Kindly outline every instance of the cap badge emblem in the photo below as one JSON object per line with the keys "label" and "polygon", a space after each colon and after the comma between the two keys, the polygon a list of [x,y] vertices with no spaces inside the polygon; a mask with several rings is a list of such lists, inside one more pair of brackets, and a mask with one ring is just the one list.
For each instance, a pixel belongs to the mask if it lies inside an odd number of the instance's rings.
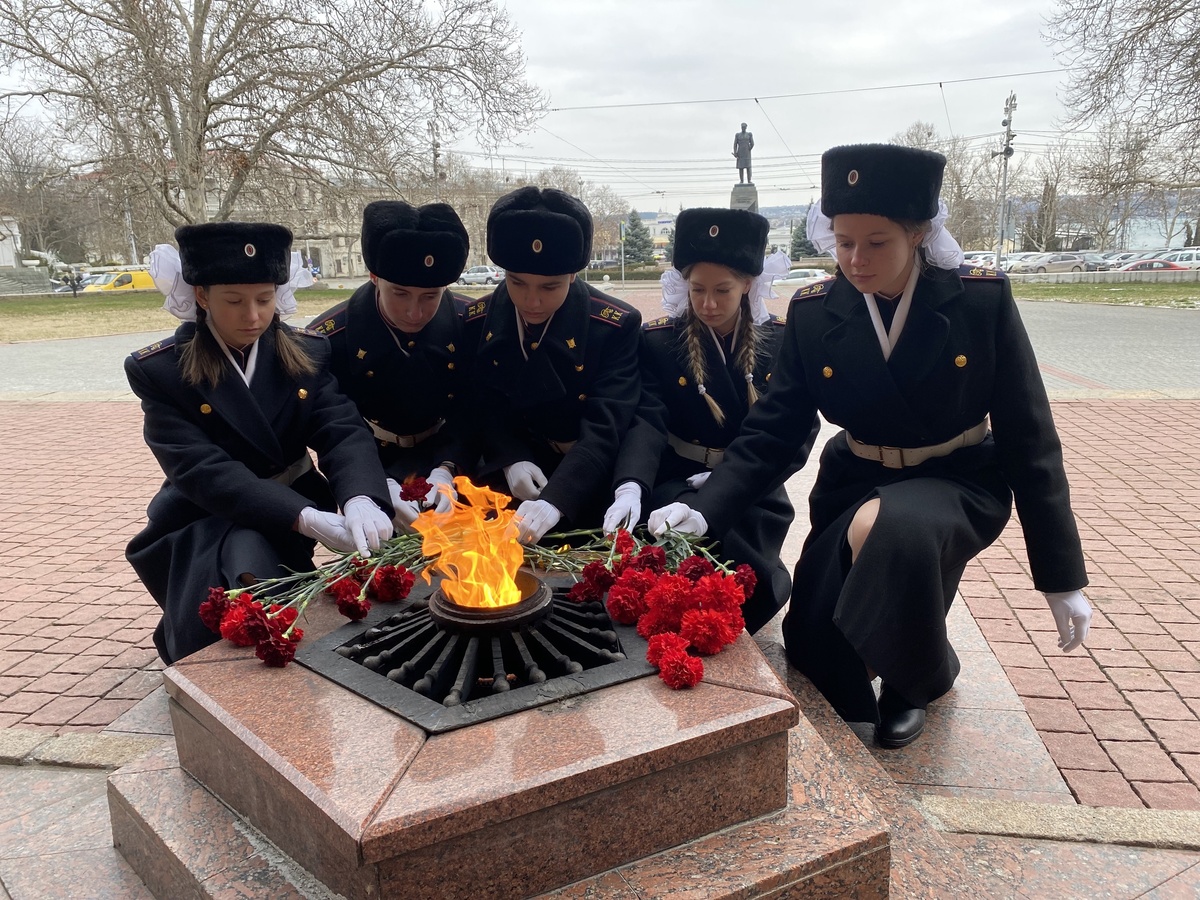
{"label": "cap badge emblem", "polygon": [[252,258],[256,255],[257,251],[255,245],[251,243],[247,243],[244,247],[244,253],[246,257]]}
{"label": "cap badge emblem", "polygon": [[424,265],[427,267],[433,267],[435,260],[433,255],[427,255],[424,259]]}
{"label": "cap badge emblem", "polygon": [[709,230],[710,237],[717,237],[719,233],[719,226],[715,225],[712,225]]}
{"label": "cap badge emblem", "polygon": [[849,171],[847,177],[847,181],[850,186],[855,186],[859,180],[859,172],[855,168]]}
{"label": "cap badge emblem", "polygon": [[543,242],[539,239],[535,239],[532,243],[532,251],[536,254],[542,252],[543,248]]}

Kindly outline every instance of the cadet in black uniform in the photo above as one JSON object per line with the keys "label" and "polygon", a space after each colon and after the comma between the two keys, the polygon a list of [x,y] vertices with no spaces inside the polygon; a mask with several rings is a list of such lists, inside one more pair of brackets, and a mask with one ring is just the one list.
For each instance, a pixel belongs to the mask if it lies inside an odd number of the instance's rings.
{"label": "cadet in black uniform", "polygon": [[590,260],[592,233],[591,214],[579,200],[562,191],[529,186],[499,198],[488,218],[488,256],[508,274],[489,299],[477,360],[485,448],[483,473],[491,475],[491,485],[522,501],[518,509],[522,541],[535,542],[564,519],[574,528],[598,527],[610,496],[613,466],[619,444],[634,415],[640,392],[638,361],[640,314],[630,306],[598,291],[575,276]]}
{"label": "cadet in black uniform", "polygon": [[[615,473],[615,498],[604,519],[607,532],[637,523],[646,496],[652,509],[689,496],[721,462],[727,445],[735,438],[749,409],[765,391],[785,322],[769,314],[763,301],[772,276],[762,276],[769,223],[762,216],[745,210],[691,209],[681,212],[676,221],[673,269],[663,276],[664,305],[671,315],[644,325],[642,356],[643,394],[637,417],[621,446]],[[749,563],[759,579],[743,610],[749,632],[757,631],[786,603],[791,587],[790,574],[779,558],[782,545],[795,514],[781,480],[755,504],[748,505],[721,538],[723,555],[737,563]]]}
{"label": "cadet in black uniform", "polygon": [[414,207],[402,201],[378,201],[368,204],[363,211],[362,252],[371,279],[344,302],[314,319],[312,329],[328,336],[332,349],[331,367],[341,391],[354,401],[374,434],[388,482],[398,527],[407,527],[420,511],[418,502],[400,500],[399,484],[414,476],[425,477],[433,487],[426,501],[442,511],[449,508],[455,474],[473,475],[479,452],[469,413],[471,396],[469,340],[464,333],[466,319],[482,320],[484,305],[453,294],[447,286],[458,280],[468,257],[469,237],[455,210],[441,202]]}
{"label": "cadet in black uniform", "polygon": [[[148,507],[148,524],[128,545],[126,557],[164,612],[153,639],[164,662],[172,663],[219,639],[198,617],[209,587],[247,586],[259,579],[312,568],[314,539],[340,551],[368,554],[393,533],[387,489],[372,438],[353,404],[339,392],[328,370],[328,343],[323,337],[282,325],[276,310],[277,286],[288,282],[291,233],[279,225],[226,222],[182,227],[175,233],[180,252],[162,245],[152,253],[152,272],[168,297],[167,308],[184,321],[173,337],[134,352],[125,362],[126,375],[144,410],[144,437],[167,477]],[[324,478],[314,468],[307,448],[315,449]],[[331,512],[341,505],[345,516]]]}
{"label": "cadet in black uniform", "polygon": [[[826,444],[810,502],[811,530],[797,565],[784,634],[788,657],[848,720],[876,722],[876,740],[885,747],[905,746],[922,732],[926,705],[950,689],[961,666],[946,636],[945,618],[966,563],[997,538],[1017,503],[1035,588],[1046,593],[1065,650],[1074,649],[1086,635],[1092,611],[1081,590],[1087,581],[1057,434],[1036,361],[1004,274],[961,267],[962,251],[942,229],[938,201],[945,159],[940,154],[892,145],[834,147],[823,156],[821,213],[810,216],[808,235],[823,250],[835,248],[840,271],[835,278],[801,290],[793,299],[769,393],[751,412],[722,464],[692,501],[652,513],[650,526],[723,534],[749,499],[765,491],[805,439],[816,411],[844,430]],[[878,703],[870,683],[875,674],[883,680]]]}

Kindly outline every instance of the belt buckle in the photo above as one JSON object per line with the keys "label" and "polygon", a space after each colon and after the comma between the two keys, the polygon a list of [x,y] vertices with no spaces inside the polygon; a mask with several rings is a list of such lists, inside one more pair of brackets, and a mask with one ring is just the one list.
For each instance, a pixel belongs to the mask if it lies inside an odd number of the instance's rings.
{"label": "belt buckle", "polygon": [[714,454],[719,454],[723,451],[713,449],[705,446],[704,451],[704,457],[701,463],[711,470],[714,467],[715,463],[710,461],[710,457]]}
{"label": "belt buckle", "polygon": [[880,463],[885,467],[892,469],[902,469],[904,465],[903,452],[902,448],[886,446],[879,446]]}

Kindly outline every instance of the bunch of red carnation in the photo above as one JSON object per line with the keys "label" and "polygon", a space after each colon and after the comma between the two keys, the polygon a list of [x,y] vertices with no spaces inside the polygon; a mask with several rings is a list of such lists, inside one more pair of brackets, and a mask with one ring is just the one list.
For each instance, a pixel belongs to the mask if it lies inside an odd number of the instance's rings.
{"label": "bunch of red carnation", "polygon": [[649,641],[647,660],[659,669],[659,676],[672,688],[692,687],[703,678],[703,661],[698,657],[712,655],[735,641],[745,627],[741,607],[756,585],[756,577],[751,567],[742,563],[734,572],[717,568],[711,559],[695,554],[682,559],[671,573],[666,552],[662,546],[643,545],[639,550],[629,533],[620,530],[615,540],[611,568],[599,563],[591,563],[583,569],[581,580],[573,587],[568,597],[580,601],[600,599],[607,592],[606,608],[614,622],[636,626],[638,633]]}
{"label": "bunch of red carnation", "polygon": [[[306,597],[283,605],[272,603],[266,607],[247,590],[227,590],[213,587],[199,608],[200,618],[205,625],[236,646],[256,646],[256,655],[269,666],[282,667],[291,662],[304,632],[294,624],[310,598]],[[330,579],[324,586],[324,592],[333,599],[341,613],[353,621],[364,619],[371,607],[371,597],[379,602],[395,602],[406,598],[415,583],[415,575],[404,566],[386,565],[372,567],[368,561],[353,559],[353,573]]]}

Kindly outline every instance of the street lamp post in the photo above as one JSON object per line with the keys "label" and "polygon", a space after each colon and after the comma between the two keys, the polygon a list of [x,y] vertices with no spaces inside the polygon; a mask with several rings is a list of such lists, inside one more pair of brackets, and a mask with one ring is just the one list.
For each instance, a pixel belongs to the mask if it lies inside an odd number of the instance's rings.
{"label": "street lamp post", "polygon": [[1005,103],[1003,125],[1005,129],[1002,149],[992,153],[993,159],[996,155],[1001,157],[1001,178],[997,216],[997,237],[995,251],[995,267],[999,268],[1003,247],[1005,224],[1008,161],[1014,153],[1012,141],[1016,134],[1012,131],[1012,118],[1017,105],[1016,94],[1011,92]]}

